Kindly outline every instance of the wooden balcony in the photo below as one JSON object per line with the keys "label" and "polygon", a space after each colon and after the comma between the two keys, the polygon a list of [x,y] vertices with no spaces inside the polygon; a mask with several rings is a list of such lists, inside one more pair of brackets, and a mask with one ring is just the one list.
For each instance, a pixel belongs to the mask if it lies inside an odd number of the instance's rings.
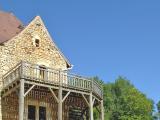
{"label": "wooden balcony", "polygon": [[85,92],[89,93],[92,92],[94,96],[95,96],[99,99],[103,99],[103,92],[102,85],[97,82],[94,80],[84,77],[70,73],[66,71],[57,70],[50,68],[44,68],[38,65],[26,62],[22,62],[18,64],[14,67],[14,68],[7,72],[3,77],[3,88],[2,92],[4,90],[14,83],[20,80],[20,79],[24,79],[26,81],[32,82],[35,84],[42,84],[48,86],[46,85],[57,87],[61,86],[65,89],[68,89],[79,92]]}

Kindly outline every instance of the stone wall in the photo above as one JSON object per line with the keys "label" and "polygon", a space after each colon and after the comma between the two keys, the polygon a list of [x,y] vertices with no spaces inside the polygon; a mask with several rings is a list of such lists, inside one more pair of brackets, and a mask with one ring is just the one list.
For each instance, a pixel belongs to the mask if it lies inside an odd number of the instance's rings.
{"label": "stone wall", "polygon": [[[67,69],[67,65],[66,61],[56,46],[52,41],[48,34],[46,29],[43,24],[43,23],[40,18],[41,17],[36,17],[20,34],[16,36],[12,39],[7,42],[6,42],[4,46],[0,46],[0,80],[3,74],[4,74],[22,60],[25,61],[27,61],[36,64],[44,65],[51,68],[58,69],[66,70]],[[39,41],[39,47],[36,47],[35,42],[36,39],[40,40]]]}
{"label": "stone wall", "polygon": [[[23,61],[27,61],[32,63],[35,64],[43,65],[48,67],[56,69],[67,70],[68,61],[67,61],[57,47],[53,42],[49,35],[47,30],[44,25],[40,17],[38,15],[22,32],[10,40],[4,43],[4,45],[1,44],[0,47],[0,91],[2,88],[2,76],[11,69],[18,63],[23,60]],[[1,113],[0,115],[0,120],[1,120]],[[1,110],[1,106],[0,104],[0,108]],[[0,103],[1,105],[1,100]]]}
{"label": "stone wall", "polygon": [[18,106],[19,108],[18,103],[18,96],[16,92],[14,92],[8,96],[7,96],[3,98],[2,99],[2,111],[3,117],[2,115],[3,120],[18,120],[18,108],[19,110]]}

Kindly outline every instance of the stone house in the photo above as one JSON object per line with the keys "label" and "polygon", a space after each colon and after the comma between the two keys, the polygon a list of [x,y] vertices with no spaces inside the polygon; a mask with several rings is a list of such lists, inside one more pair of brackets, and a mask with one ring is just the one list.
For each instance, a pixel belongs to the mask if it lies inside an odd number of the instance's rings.
{"label": "stone house", "polygon": [[58,48],[49,34],[40,16],[37,16],[26,26],[12,14],[6,12],[0,11],[0,88],[1,92],[0,107],[0,120],[93,120],[93,108],[96,108],[99,113],[99,119],[104,120],[103,109],[103,93],[102,86],[95,81],[75,74],[69,73],[69,69],[72,69],[72,65]]}

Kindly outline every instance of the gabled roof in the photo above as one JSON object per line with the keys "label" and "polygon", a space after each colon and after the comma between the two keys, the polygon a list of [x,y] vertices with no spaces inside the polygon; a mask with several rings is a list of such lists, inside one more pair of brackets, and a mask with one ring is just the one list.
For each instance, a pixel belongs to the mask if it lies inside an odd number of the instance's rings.
{"label": "gabled roof", "polygon": [[59,52],[60,54],[66,62],[67,66],[67,68],[72,68],[72,66],[68,60],[59,49],[53,41],[53,40],[50,35],[43,22],[40,16],[36,16],[28,25],[24,27],[24,25],[11,13],[4,12],[0,11],[0,44],[8,41],[9,40],[10,40],[16,36],[17,35],[23,33],[23,31],[29,27],[31,23],[32,23],[38,19],[41,21],[42,25],[43,25],[48,37],[52,42],[56,48]]}
{"label": "gabled roof", "polygon": [[21,21],[19,20],[11,13],[0,11],[0,43],[2,43],[10,39],[15,36],[22,31],[23,27],[23,25]]}
{"label": "gabled roof", "polygon": [[[44,23],[40,16],[36,16],[32,21],[33,22],[37,20],[38,19],[39,19],[45,30],[49,39],[52,41],[52,45],[53,43],[56,49],[57,49],[59,53],[65,61],[67,65],[67,69],[68,68],[72,69],[73,65],[71,64],[70,64],[69,60],[68,60],[57,46],[52,38],[49,33],[45,25],[44,24]],[[31,22],[30,23],[31,25]],[[29,26],[29,25],[28,24],[28,26]]]}

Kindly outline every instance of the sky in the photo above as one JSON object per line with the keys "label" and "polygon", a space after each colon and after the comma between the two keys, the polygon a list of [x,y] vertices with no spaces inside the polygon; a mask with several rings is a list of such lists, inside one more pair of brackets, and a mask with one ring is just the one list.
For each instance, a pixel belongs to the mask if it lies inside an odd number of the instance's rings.
{"label": "sky", "polygon": [[147,97],[153,99],[156,103],[160,99],[160,95],[158,91],[160,91],[160,21],[160,0],[63,0],[65,1],[59,0],[0,0],[0,10],[11,12],[16,16],[26,25],[37,15],[41,16],[49,32],[57,45],[64,54],[74,66],[72,72],[86,76],[97,76],[107,83],[108,82],[114,82],[119,75],[125,77],[129,80],[141,91],[147,95]]}

